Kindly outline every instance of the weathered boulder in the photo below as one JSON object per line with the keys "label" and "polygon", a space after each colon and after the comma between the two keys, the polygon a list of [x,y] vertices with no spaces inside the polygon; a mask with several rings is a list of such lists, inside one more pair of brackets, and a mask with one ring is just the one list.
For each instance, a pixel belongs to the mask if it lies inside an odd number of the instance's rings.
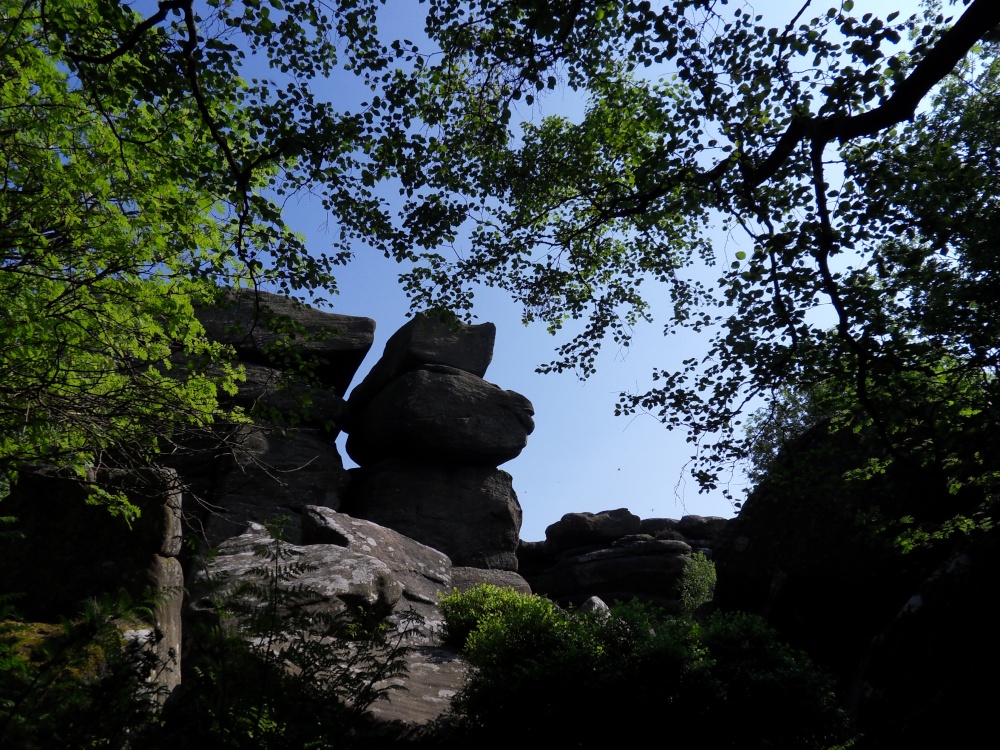
{"label": "weathered boulder", "polygon": [[461,592],[465,592],[478,585],[487,584],[499,587],[511,588],[520,593],[528,594],[532,593],[531,587],[525,579],[517,573],[509,570],[487,569],[472,567],[453,567],[452,572],[452,585]]}
{"label": "weathered boulder", "polygon": [[259,548],[279,546],[284,562],[294,561],[301,569],[294,579],[294,585],[300,585],[317,596],[307,604],[310,608],[339,612],[349,608],[359,609],[372,616],[388,616],[402,597],[403,588],[390,568],[375,557],[332,544],[300,546],[274,540],[266,527],[252,522],[244,533],[221,544],[194,580],[195,600],[198,607],[210,607],[212,602],[205,600],[205,583],[211,579],[222,587],[212,592],[215,597],[224,596],[238,582],[253,580],[268,586],[267,581],[254,572],[261,567],[262,559],[256,552]]}
{"label": "weathered boulder", "polygon": [[593,615],[603,619],[609,617],[611,613],[610,607],[604,601],[598,597],[592,596],[582,603],[574,612],[575,615]]}
{"label": "weathered boulder", "polygon": [[[285,585],[302,585],[319,595],[305,606],[339,612],[348,608],[386,617],[410,646],[405,658],[408,672],[387,681],[404,689],[392,691],[390,701],[378,702],[370,709],[375,716],[403,727],[421,726],[435,720],[449,708],[449,700],[465,682],[466,665],[455,652],[437,645],[444,621],[436,605],[438,598],[451,590],[451,565],[447,556],[381,526],[323,508],[307,506],[301,523],[306,542],[303,546],[281,545],[284,554],[311,569]],[[231,581],[246,580],[249,571],[262,561],[252,553],[254,548],[276,544],[264,528],[253,524],[244,535],[223,544],[203,575]],[[194,606],[204,614],[212,613],[209,601],[196,601]],[[422,619],[415,623],[407,615],[414,612]]]}
{"label": "weathered boulder", "polygon": [[366,466],[388,458],[400,458],[410,461],[429,461],[440,464],[494,467],[519,455],[534,427],[532,406],[529,400],[513,391],[506,391],[475,376],[451,367],[431,366],[405,373],[392,381],[372,399],[360,414],[355,414],[356,423],[347,440],[347,452],[359,465]]}
{"label": "weathered boulder", "polygon": [[366,377],[353,390],[348,401],[351,423],[354,424],[369,402],[393,380],[405,372],[428,365],[443,365],[467,372],[478,377],[483,377],[492,359],[496,330],[493,323],[474,325],[463,324],[456,319],[426,313],[416,315],[390,338],[381,357]]}
{"label": "weathered boulder", "polygon": [[596,545],[606,545],[623,536],[640,533],[641,519],[624,508],[614,510],[608,510],[597,513],[582,512],[565,514],[561,520],[547,527],[545,534],[548,548],[553,555],[569,550]]}
{"label": "weathered boulder", "polygon": [[403,596],[407,601],[431,606],[435,612],[439,594],[450,590],[452,563],[446,555],[388,528],[323,507],[307,506],[302,515],[302,545],[332,544],[375,557],[387,565],[401,583]]}
{"label": "weathered boulder", "polygon": [[345,394],[355,373],[369,351],[374,340],[375,322],[368,318],[340,315],[319,310],[284,296],[257,290],[230,291],[219,305],[200,307],[195,311],[210,339],[233,346],[238,357],[241,361],[281,368],[286,354],[291,350],[302,356],[311,367],[318,381],[339,395]]}
{"label": "weathered boulder", "polygon": [[351,515],[386,526],[448,555],[455,565],[510,570],[517,570],[516,551],[522,516],[510,475],[500,470],[482,467],[452,467],[417,465],[390,461],[351,471],[352,480],[341,508]]}
{"label": "weathered boulder", "polygon": [[680,611],[679,588],[685,566],[690,562],[695,551],[712,555],[719,530],[727,525],[725,519],[714,517],[686,516],[681,519],[640,519],[624,509],[595,513],[570,513],[546,530],[546,540],[541,542],[521,542],[518,548],[519,571],[535,592],[544,594],[563,604],[578,604],[593,595],[609,601],[626,601],[635,598],[661,606],[670,611]]}
{"label": "weathered boulder", "polygon": [[694,546],[711,548],[727,526],[728,519],[714,516],[705,517],[697,515],[685,515],[676,523],[674,530],[683,535],[686,539],[691,540]]}
{"label": "weathered boulder", "polygon": [[679,522],[677,519],[665,518],[649,518],[647,519],[642,519],[640,523],[640,533],[647,534],[654,536],[668,532],[676,531]]}

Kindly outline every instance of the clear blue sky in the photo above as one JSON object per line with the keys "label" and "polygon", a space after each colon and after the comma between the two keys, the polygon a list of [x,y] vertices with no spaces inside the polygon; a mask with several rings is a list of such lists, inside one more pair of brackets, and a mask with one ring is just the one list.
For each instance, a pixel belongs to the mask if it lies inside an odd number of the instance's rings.
{"label": "clear blue sky", "polygon": [[[523,394],[534,403],[536,428],[521,456],[501,467],[512,474],[524,516],[522,539],[542,540],[545,528],[566,513],[626,507],[641,517],[678,517],[688,513],[729,516],[736,512],[720,493],[701,495],[684,468],[693,451],[682,433],[670,433],[651,417],[615,418],[614,407],[621,391],[645,391],[651,384],[652,369],[678,367],[684,358],[704,356],[708,337],[687,332],[664,337],[661,322],[637,329],[632,347],[626,351],[608,350],[602,355],[597,374],[583,383],[571,375],[538,375],[534,367],[551,360],[555,346],[563,340],[550,337],[542,326],[523,327],[519,310],[506,296],[493,290],[481,290],[475,312],[480,321],[493,321],[498,329],[494,360],[486,378],[500,386]],[[363,247],[356,248],[356,260],[339,274],[340,295],[331,299],[335,312],[374,318],[377,323],[376,342],[354,382],[359,381],[381,353],[387,338],[407,320],[408,303],[396,280],[396,264]],[[325,246],[327,218],[317,205],[305,201],[288,206],[288,220],[316,249]],[[397,32],[411,39],[422,25],[423,5],[389,1],[391,25],[382,30],[387,37]],[[766,26],[786,24],[800,8],[802,3],[772,0],[753,4]],[[869,11],[883,16],[891,10],[900,8],[906,16],[916,8],[913,0],[871,2],[856,0],[854,12],[859,15]],[[716,236],[716,248],[724,269],[743,238]],[[546,110],[570,115],[581,103],[556,99],[545,104]],[[824,0],[805,12],[809,17],[822,13],[830,4]],[[714,282],[720,271],[707,268],[704,278]],[[337,88],[338,98],[348,90]]]}

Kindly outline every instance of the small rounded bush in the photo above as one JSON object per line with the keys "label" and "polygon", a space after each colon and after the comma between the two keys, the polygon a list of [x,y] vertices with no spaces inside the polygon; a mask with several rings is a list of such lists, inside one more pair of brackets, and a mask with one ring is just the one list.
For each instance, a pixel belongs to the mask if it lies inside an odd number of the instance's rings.
{"label": "small rounded bush", "polygon": [[463,594],[456,589],[440,601],[439,606],[445,618],[444,643],[456,648],[464,648],[470,635],[484,621],[495,618],[510,615],[527,610],[534,610],[540,614],[553,612],[556,608],[549,600],[519,593],[512,589],[488,584],[479,584]]}

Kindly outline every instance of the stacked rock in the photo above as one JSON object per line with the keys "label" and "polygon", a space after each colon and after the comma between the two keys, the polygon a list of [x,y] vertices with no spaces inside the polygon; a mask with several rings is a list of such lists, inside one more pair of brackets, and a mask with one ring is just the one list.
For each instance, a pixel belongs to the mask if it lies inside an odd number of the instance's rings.
{"label": "stacked rock", "polygon": [[347,452],[357,464],[341,510],[388,527],[447,554],[457,566],[516,571],[521,511],[510,476],[496,467],[520,454],[534,426],[532,405],[525,397],[482,380],[492,359],[495,331],[494,324],[466,325],[452,319],[423,314],[416,316],[391,337],[380,360],[348,398]]}
{"label": "stacked rock", "polygon": [[316,309],[280,295],[256,290],[229,291],[218,305],[201,308],[196,312],[210,339],[230,346],[246,376],[234,395],[219,395],[225,406],[238,406],[255,419],[252,424],[235,424],[213,444],[194,454],[211,457],[206,464],[177,466],[198,502],[187,504],[189,509],[202,508],[201,519],[190,519],[213,547],[244,532],[250,522],[260,524],[282,515],[291,519],[286,531],[295,540],[299,534],[299,517],[305,504],[339,508],[341,494],[349,479],[334,442],[348,408],[343,396],[374,341],[375,322],[368,318],[340,315]]}

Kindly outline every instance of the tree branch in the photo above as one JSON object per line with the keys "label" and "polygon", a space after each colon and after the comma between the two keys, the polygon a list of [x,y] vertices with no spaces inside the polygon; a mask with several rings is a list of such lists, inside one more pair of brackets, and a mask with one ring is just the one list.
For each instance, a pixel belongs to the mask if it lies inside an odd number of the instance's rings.
{"label": "tree branch", "polygon": [[133,29],[117,48],[106,54],[97,56],[80,54],[67,51],[67,56],[75,62],[82,62],[92,64],[106,64],[126,54],[135,48],[145,33],[165,20],[171,10],[183,10],[188,3],[184,0],[160,0],[157,12],[143,21]]}
{"label": "tree branch", "polygon": [[824,145],[833,140],[845,141],[854,138],[874,135],[901,122],[912,118],[920,102],[938,82],[950,73],[974,45],[1000,25],[1000,4],[994,0],[974,0],[956,24],[947,31],[910,74],[897,87],[891,96],[878,107],[858,115],[815,118],[797,118],[793,120],[770,154],[758,167],[747,169],[744,176],[750,188],[759,186],[771,178],[785,162],[799,144],[805,139]]}

